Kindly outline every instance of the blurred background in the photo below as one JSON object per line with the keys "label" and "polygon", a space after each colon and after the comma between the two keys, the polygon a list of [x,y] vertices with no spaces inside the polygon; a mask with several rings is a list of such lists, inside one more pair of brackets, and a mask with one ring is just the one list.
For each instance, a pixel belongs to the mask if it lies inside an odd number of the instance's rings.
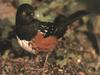
{"label": "blurred background", "polygon": [[[81,18],[73,23],[72,24],[62,39],[63,40],[60,40],[59,44],[55,50],[54,54],[51,54],[49,61],[50,63],[47,68],[47,75],[72,75],[100,75],[100,1],[98,0],[0,0],[0,71],[1,75],[5,74],[6,75],[16,74],[17,75],[31,75],[42,75],[40,74],[41,72],[40,71],[36,71],[32,70],[35,68],[40,68],[43,64],[44,60],[41,58],[45,58],[45,54],[35,55],[34,55],[23,50],[18,44],[16,40],[12,35],[13,30],[15,25],[16,25],[15,22],[16,12],[19,5],[26,3],[32,5],[35,10],[35,14],[34,17],[41,21],[48,22],[53,22],[57,15],[63,15],[66,17],[77,11],[81,10],[85,10],[90,12],[90,14]],[[13,68],[15,68],[14,70],[13,72]],[[34,68],[32,69],[29,68]]]}

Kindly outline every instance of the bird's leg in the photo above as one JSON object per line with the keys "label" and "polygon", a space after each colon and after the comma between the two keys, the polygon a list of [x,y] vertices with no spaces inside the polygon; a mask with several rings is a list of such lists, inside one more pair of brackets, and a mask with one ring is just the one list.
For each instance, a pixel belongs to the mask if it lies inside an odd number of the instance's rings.
{"label": "bird's leg", "polygon": [[45,62],[44,62],[42,70],[43,70],[43,75],[45,75],[45,71],[48,61],[48,59],[51,53],[51,51],[46,54]]}

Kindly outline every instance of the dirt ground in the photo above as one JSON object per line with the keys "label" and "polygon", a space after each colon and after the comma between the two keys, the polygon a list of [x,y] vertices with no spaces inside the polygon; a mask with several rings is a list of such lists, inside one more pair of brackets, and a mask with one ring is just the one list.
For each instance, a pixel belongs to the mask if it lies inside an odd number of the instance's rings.
{"label": "dirt ground", "polygon": [[[43,67],[47,53],[39,53],[36,55],[29,53],[22,49],[18,44],[14,38],[9,39],[9,31],[10,33],[13,29],[13,26],[15,26],[15,20],[16,10],[18,6],[18,4],[16,0],[0,0],[0,75],[100,75],[100,36],[99,31],[100,25],[99,21],[100,19],[99,15],[97,15],[91,17],[97,19],[95,25],[91,32],[91,28],[90,31],[87,31],[88,26],[86,26],[86,24],[90,23],[94,24],[94,22],[92,23],[91,21],[93,20],[89,20],[90,18],[85,17],[82,19],[82,22],[80,22],[81,20],[79,20],[73,23],[72,24],[73,27],[69,27],[62,39],[59,40],[59,43],[52,53],[50,55],[44,69]],[[37,1],[33,0],[33,7],[38,7],[44,2],[40,2],[43,0],[39,0]],[[62,13],[62,7],[54,11],[54,7],[52,11],[57,13],[59,10],[59,13]],[[83,24],[81,28],[79,25]],[[80,27],[78,31],[77,28],[79,27]],[[50,8],[49,8],[50,10],[52,9]],[[10,44],[7,43],[10,42]],[[60,6],[62,6],[61,4]],[[50,7],[52,7],[51,5]],[[63,14],[65,14],[64,12]],[[45,3],[45,0],[44,1]]]}

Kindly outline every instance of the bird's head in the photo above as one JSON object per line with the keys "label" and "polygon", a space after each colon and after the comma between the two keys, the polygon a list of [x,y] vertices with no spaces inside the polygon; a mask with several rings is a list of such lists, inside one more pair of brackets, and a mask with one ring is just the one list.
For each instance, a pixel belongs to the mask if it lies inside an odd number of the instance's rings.
{"label": "bird's head", "polygon": [[34,16],[34,10],[32,6],[28,4],[23,4],[19,6],[16,13],[16,23],[15,30],[14,31],[17,36],[21,39],[24,40],[22,39],[26,40],[30,40],[36,35],[37,31],[37,29],[35,28],[37,28],[35,24],[33,16]]}
{"label": "bird's head", "polygon": [[28,4],[23,4],[19,6],[17,11],[16,18],[16,24],[19,25],[28,25],[30,22],[31,24],[31,22],[33,19],[34,14],[34,10],[32,6]]}

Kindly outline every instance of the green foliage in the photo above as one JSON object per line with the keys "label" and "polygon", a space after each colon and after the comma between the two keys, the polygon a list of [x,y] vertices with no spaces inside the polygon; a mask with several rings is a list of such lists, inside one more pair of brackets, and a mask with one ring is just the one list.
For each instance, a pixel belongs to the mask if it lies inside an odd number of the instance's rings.
{"label": "green foliage", "polygon": [[8,53],[9,55],[10,50],[6,50],[4,54],[3,53],[2,57],[5,61],[8,57]]}
{"label": "green foliage", "polygon": [[19,0],[19,4],[28,3],[28,4],[32,4],[32,0]]}

